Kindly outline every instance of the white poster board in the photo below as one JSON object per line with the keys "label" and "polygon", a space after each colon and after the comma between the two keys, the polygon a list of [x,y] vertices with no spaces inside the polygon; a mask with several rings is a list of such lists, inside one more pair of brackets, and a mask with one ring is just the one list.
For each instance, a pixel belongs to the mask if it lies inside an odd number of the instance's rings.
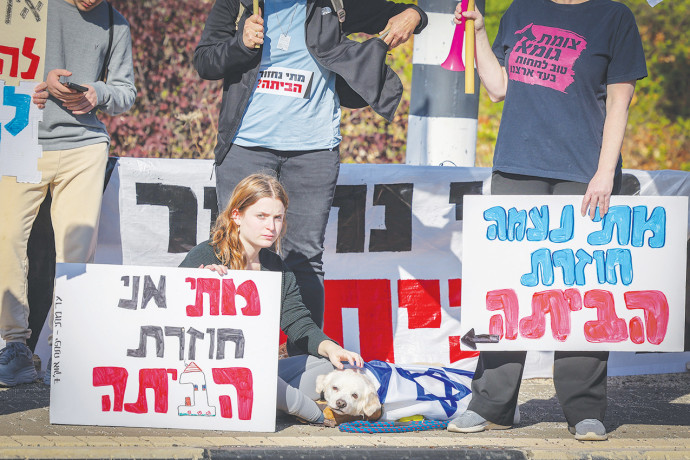
{"label": "white poster board", "polygon": [[595,350],[628,351],[682,351],[684,334],[687,216],[688,197],[612,197],[610,209],[602,221],[580,216],[581,196],[467,196],[464,203],[462,321],[463,344],[472,341],[472,334],[479,350]]}
{"label": "white poster board", "polygon": [[56,277],[52,363],[50,422],[60,424],[151,427],[268,432],[275,430],[278,343],[281,273],[258,271],[231,271],[223,278],[208,270],[151,267],[74,264],[58,264]]}

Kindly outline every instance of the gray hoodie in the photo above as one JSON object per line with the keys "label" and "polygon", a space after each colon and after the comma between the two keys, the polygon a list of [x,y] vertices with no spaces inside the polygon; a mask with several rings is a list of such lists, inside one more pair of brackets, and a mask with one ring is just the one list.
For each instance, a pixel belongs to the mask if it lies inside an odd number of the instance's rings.
{"label": "gray hoodie", "polygon": [[95,115],[98,109],[112,115],[124,112],[132,106],[136,97],[133,68],[129,24],[119,12],[114,11],[114,30],[107,83],[97,81],[104,62],[109,39],[109,8],[105,1],[90,11],[84,12],[65,0],[50,0],[48,9],[47,39],[44,81],[51,69],[66,69],[73,73],[68,79],[73,83],[93,85],[98,97],[98,107],[85,115],[74,115],[63,107],[61,102],[51,96],[46,103],[42,121],[39,125],[39,142],[45,150],[66,150],[111,141],[104,125]]}

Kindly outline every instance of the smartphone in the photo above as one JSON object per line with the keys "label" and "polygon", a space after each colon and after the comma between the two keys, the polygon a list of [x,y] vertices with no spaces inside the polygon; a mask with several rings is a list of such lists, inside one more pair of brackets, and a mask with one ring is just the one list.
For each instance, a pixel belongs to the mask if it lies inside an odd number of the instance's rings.
{"label": "smartphone", "polygon": [[87,92],[88,88],[84,86],[75,83],[69,82],[64,82],[63,85],[69,88],[79,92]]}

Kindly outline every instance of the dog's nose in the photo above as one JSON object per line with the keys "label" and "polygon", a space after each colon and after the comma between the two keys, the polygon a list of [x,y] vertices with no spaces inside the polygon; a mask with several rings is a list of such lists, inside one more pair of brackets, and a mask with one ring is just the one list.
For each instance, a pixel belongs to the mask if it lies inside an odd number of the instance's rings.
{"label": "dog's nose", "polygon": [[347,406],[347,404],[343,399],[339,399],[336,401],[336,405],[338,409],[342,409]]}

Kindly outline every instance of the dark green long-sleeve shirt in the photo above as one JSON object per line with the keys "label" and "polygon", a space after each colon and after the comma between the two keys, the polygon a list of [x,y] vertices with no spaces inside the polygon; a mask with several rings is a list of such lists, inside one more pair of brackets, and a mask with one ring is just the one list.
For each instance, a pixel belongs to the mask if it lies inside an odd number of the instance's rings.
{"label": "dark green long-sleeve shirt", "polygon": [[[262,249],[259,254],[261,270],[282,272],[282,280],[281,287],[282,291],[281,302],[280,327],[288,337],[288,340],[304,351],[315,356],[319,356],[318,349],[319,344],[325,340],[331,340],[313,321],[309,311],[304,304],[301,297],[294,273],[287,267],[278,255],[267,249]],[[223,265],[216,255],[208,240],[191,249],[179,267],[197,268],[201,265]]]}

